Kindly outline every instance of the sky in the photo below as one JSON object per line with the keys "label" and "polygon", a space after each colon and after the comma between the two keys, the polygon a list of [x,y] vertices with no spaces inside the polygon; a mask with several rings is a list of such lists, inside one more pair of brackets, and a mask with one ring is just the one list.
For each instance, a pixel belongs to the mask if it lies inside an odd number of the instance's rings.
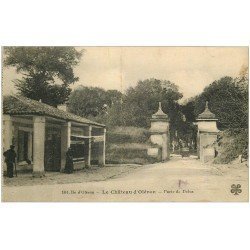
{"label": "sky", "polygon": [[[135,86],[138,81],[150,78],[155,78],[165,80],[169,80],[178,86],[184,100],[201,93],[204,88],[214,81],[226,76],[237,77],[242,67],[248,65],[248,47],[77,47],[77,49],[85,49],[79,65],[74,69],[75,75],[79,77],[79,82],[75,83],[72,88],[76,88],[80,85],[101,87],[105,89],[116,89],[124,92],[128,87]],[[14,68],[3,68],[3,93],[8,94],[16,92],[13,82],[14,79],[21,78],[16,73]]]}

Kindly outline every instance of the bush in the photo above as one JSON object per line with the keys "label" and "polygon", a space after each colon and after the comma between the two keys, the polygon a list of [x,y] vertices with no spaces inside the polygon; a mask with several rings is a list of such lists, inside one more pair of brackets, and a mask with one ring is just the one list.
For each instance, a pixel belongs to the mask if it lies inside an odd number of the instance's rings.
{"label": "bush", "polygon": [[229,129],[220,133],[216,145],[218,151],[218,155],[213,162],[218,163],[229,163],[235,159],[239,157],[239,155],[247,159],[248,157],[248,130],[246,129]]}

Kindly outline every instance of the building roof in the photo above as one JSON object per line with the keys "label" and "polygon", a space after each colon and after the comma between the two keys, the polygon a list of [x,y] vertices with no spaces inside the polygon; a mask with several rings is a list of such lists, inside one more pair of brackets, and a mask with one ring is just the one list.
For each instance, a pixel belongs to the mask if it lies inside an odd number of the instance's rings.
{"label": "building roof", "polygon": [[208,102],[206,102],[206,104],[204,112],[202,112],[202,113],[198,115],[198,119],[196,120],[217,120],[215,114],[210,111],[208,107]]}
{"label": "building roof", "polygon": [[82,117],[76,115],[69,112],[64,111],[41,102],[34,100],[21,96],[16,96],[10,95],[8,96],[4,96],[3,99],[3,112],[4,114],[15,115],[40,115],[47,116],[68,121],[78,122],[79,123],[91,125],[96,125],[101,127],[105,127],[105,125],[94,122]]}
{"label": "building roof", "polygon": [[152,119],[166,119],[164,120],[168,119],[168,115],[162,111],[161,102],[159,102],[159,106],[158,111],[154,114],[152,115]]}

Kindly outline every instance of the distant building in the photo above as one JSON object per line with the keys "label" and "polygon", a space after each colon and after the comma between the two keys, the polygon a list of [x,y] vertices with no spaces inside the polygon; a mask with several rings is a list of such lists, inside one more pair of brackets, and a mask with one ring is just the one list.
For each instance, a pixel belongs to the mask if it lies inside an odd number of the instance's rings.
{"label": "distant building", "polygon": [[65,156],[66,152],[69,147],[73,148],[74,164],[74,169],[80,169],[86,166],[91,166],[92,164],[105,165],[105,136],[106,132],[105,125],[94,122],[65,111],[34,100],[19,96],[5,96],[3,99],[3,151],[8,150],[11,144],[15,145],[15,150],[17,153],[17,170],[32,170],[34,176],[42,176],[45,171],[63,171],[65,164]]}

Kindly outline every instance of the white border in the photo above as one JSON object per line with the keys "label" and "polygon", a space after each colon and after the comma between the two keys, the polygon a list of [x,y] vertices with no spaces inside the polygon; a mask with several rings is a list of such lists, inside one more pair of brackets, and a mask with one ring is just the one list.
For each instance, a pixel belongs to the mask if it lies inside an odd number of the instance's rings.
{"label": "white border", "polygon": [[[234,249],[249,249],[248,235],[250,222],[249,203],[198,203],[50,203],[0,203],[0,210],[1,244],[3,249],[125,249]],[[1,3],[0,24],[0,45],[62,45],[107,46],[115,45],[164,46],[249,46],[249,1],[220,1],[216,0],[204,1],[193,0],[185,1],[176,0],[172,1],[120,1],[116,0],[96,1],[33,1],[29,0],[17,1],[9,0]]]}

